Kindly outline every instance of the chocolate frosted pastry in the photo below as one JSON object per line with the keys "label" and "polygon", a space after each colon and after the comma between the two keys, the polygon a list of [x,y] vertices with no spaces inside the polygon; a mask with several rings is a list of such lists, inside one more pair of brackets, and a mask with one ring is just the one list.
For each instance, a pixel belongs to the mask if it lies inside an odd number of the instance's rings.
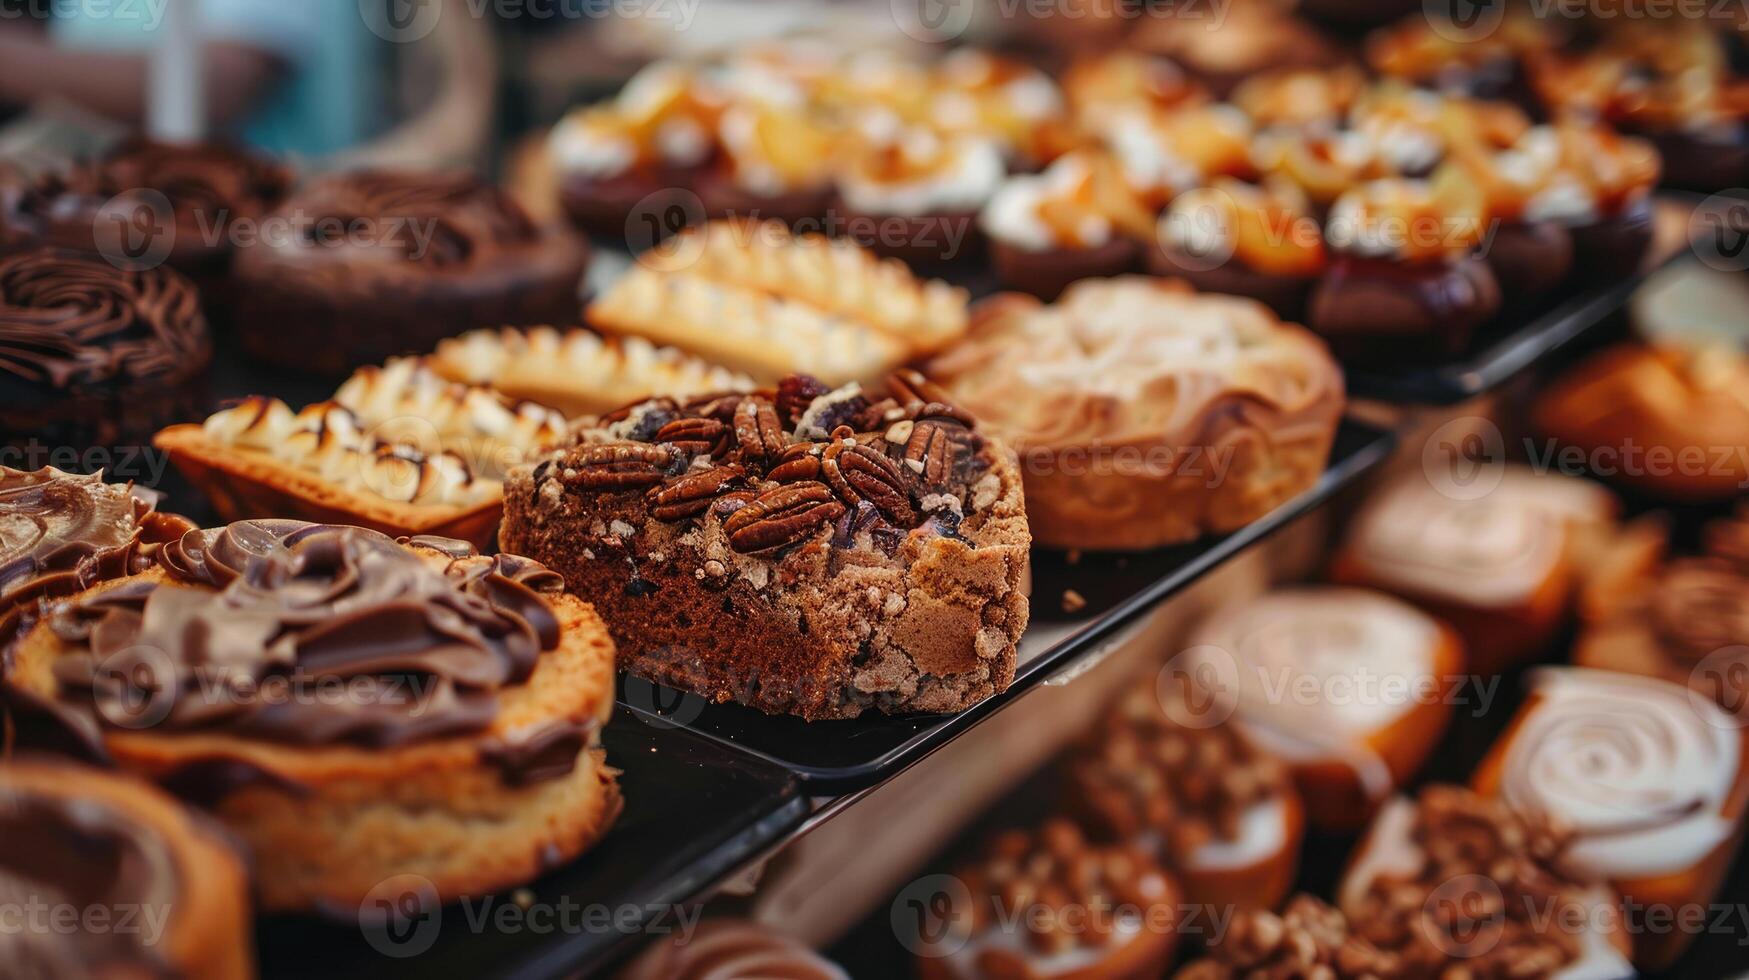
{"label": "chocolate frosted pastry", "polygon": [[618,974],[618,980],[736,980],[740,978],[779,977],[789,980],[848,980],[850,974],[804,945],[755,923],[713,918],[701,924],[688,938],[655,943]]}
{"label": "chocolate frosted pastry", "polygon": [[1536,189],[1523,203],[1522,214],[1529,222],[1549,222],[1565,228],[1572,238],[1574,276],[1586,284],[1613,283],[1640,273],[1653,242],[1655,233],[1651,195],[1662,173],[1663,159],[1654,145],[1642,139],[1626,136],[1600,124],[1565,121],[1531,129],[1513,144],[1509,168],[1517,180]]}
{"label": "chocolate frosted pastry", "polygon": [[995,275],[1004,286],[1050,301],[1080,279],[1114,276],[1137,270],[1144,244],[1153,237],[1154,215],[1143,195],[1123,177],[1120,159],[1105,152],[1085,150],[1059,157],[1044,173],[1013,176],[996,191],[979,215],[980,228],[989,241]]}
{"label": "chocolate frosted pastry", "polygon": [[282,516],[356,524],[391,534],[433,534],[461,538],[485,549],[492,546],[502,503],[502,480],[510,468],[564,437],[565,419],[555,411],[533,403],[513,401],[490,389],[452,383],[431,370],[424,360],[408,358],[360,369],[328,399],[295,412],[279,400],[255,395],[208,417],[204,423],[173,426],[160,432],[153,441],[191,481],[202,488],[222,519],[233,520]]}
{"label": "chocolate frosted pastry", "polygon": [[635,266],[587,307],[588,324],[607,334],[641,337],[655,344],[670,345],[768,384],[793,373],[808,373],[836,385],[854,381],[873,382],[895,368],[956,343],[966,332],[966,291],[940,281],[919,279],[901,262],[881,259],[850,241],[813,234],[795,235],[779,222],[722,221],[687,230],[639,257]]}
{"label": "chocolate frosted pastry", "polygon": [[1703,554],[1660,560],[1664,545],[1659,535],[1643,541],[1624,534],[1619,545],[1606,556],[1583,596],[1588,619],[1573,652],[1578,665],[1662,678],[1712,699],[1738,719],[1749,718],[1749,541],[1749,511],[1741,511],[1734,519],[1709,526]]}
{"label": "chocolate frosted pastry", "polygon": [[[172,145],[137,137],[123,142],[100,158],[41,178],[14,204],[12,221],[31,230],[44,243],[89,252],[96,252],[104,232],[99,223],[133,218],[133,209],[145,208],[156,235],[170,235],[168,243],[148,242],[152,249],[169,249],[164,261],[197,283],[206,302],[228,293],[227,284],[236,238],[231,229],[238,222],[257,222],[286,198],[293,178],[283,165],[238,148],[214,144]],[[127,207],[114,214],[105,208],[120,195]]]}
{"label": "chocolate frosted pastry", "polygon": [[268,910],[326,908],[352,915],[373,887],[393,875],[421,874],[444,900],[516,884],[580,853],[600,837],[619,810],[618,790],[599,747],[598,730],[612,709],[613,645],[591,608],[564,594],[558,574],[509,553],[487,558],[456,539],[414,538],[403,544],[364,528],[262,520],[189,533],[160,552],[157,569],[91,589],[61,603],[18,643],[5,690],[23,746],[67,745],[208,806],[255,851],[261,900]]}
{"label": "chocolate frosted pastry", "polygon": [[1070,795],[1085,826],[1100,839],[1137,846],[1151,852],[1177,875],[1191,903],[1212,906],[1243,905],[1274,907],[1293,885],[1304,828],[1304,813],[1289,772],[1278,758],[1260,749],[1236,728],[1208,714],[1216,705],[1183,685],[1136,685],[1068,760]]}
{"label": "chocolate frosted pastry", "polygon": [[9,977],[182,978],[189,980],[236,980],[254,975],[248,874],[242,857],[228,834],[153,787],[131,779],[40,757],[0,763],[0,895],[14,918],[0,935],[0,958]]}
{"label": "chocolate frosted pastry", "polygon": [[1009,686],[1029,608],[1021,587],[1030,541],[1014,453],[984,434],[942,391],[913,372],[901,372],[877,392],[852,385],[833,391],[805,375],[787,378],[774,391],[696,399],[683,405],[665,397],[631,406],[576,430],[571,445],[510,474],[501,546],[539,559],[565,576],[568,588],[605,611],[620,648],[620,666],[637,675],[710,698],[813,719],[854,717],[871,708],[887,712],[960,710]]}
{"label": "chocolate frosted pastry", "polygon": [[540,226],[507,195],[473,175],[361,172],[322,178],[299,191],[268,219],[289,229],[286,234],[262,240],[240,251],[236,268],[240,297],[238,326],[248,353],[267,363],[335,377],[360,364],[431,349],[440,340],[474,328],[574,322],[580,310],[578,291],[586,260],[586,247],[567,232]]}
{"label": "chocolate frosted pastry", "polygon": [[607,338],[582,328],[562,332],[546,326],[530,329],[479,330],[442,342],[426,363],[433,371],[453,381],[490,388],[511,398],[550,406],[569,417],[603,414],[628,403],[662,394],[684,399],[703,394],[750,390],[753,380],[672,347],[659,347],[640,337]]}
{"label": "chocolate frosted pastry", "polygon": [[972,340],[932,362],[928,370],[970,411],[1016,448],[1026,462],[1027,507],[1036,540],[1049,546],[1076,549],[1143,550],[1237,529],[1261,517],[1315,483],[1325,466],[1345,400],[1341,373],[1319,340],[1252,301],[1193,293],[1184,284],[1142,276],[1077,283],[1053,306],[1010,293],[979,305]]}
{"label": "chocolate frosted pastry", "polygon": [[44,247],[0,257],[0,434],[1,443],[12,448],[136,444],[160,426],[198,415],[205,400],[205,372],[211,358],[211,341],[195,288],[171,268],[126,271],[97,256]]}
{"label": "chocolate frosted pastry", "polygon": [[1386,805],[1355,852],[1338,891],[1337,905],[1347,918],[1351,934],[1393,957],[1401,972],[1386,975],[1417,977],[1461,975],[1491,978],[1544,978],[1554,980],[1635,976],[1627,957],[1629,941],[1613,889],[1577,880],[1557,869],[1556,861],[1572,841],[1569,835],[1545,822],[1457,787],[1434,785],[1423,789],[1415,801],[1400,797]]}
{"label": "chocolate frosted pastry", "polygon": [[1317,977],[1323,980],[1410,980],[1401,958],[1381,950],[1354,934],[1344,914],[1312,895],[1296,895],[1279,915],[1263,907],[1238,908],[1225,931],[1209,940],[1205,956],[1186,965],[1173,974],[1174,980],[1269,980],[1286,977]]}
{"label": "chocolate frosted pastry", "polygon": [[143,571],[160,545],[176,539],[193,526],[183,518],[155,512],[156,494],[127,484],[104,484],[101,475],[82,476],[46,468],[31,473],[0,466],[0,677],[6,672],[5,647],[29,626],[51,599],[78,592],[103,581]]}
{"label": "chocolate frosted pastry", "polygon": [[[1576,668],[1544,668],[1533,675],[1531,697],[1475,775],[1475,789],[1524,813],[1571,830],[1574,838],[1558,857],[1558,866],[1579,881],[1609,881],[1627,902],[1641,906],[1693,911],[1709,907],[1741,843],[1744,807],[1749,800],[1749,765],[1744,734],[1731,715],[1680,685],[1617,673]],[[1694,936],[1688,930],[1645,931],[1634,938],[1635,963],[1648,971],[1669,967]]]}
{"label": "chocolate frosted pastry", "polygon": [[1174,880],[1139,848],[1089,844],[1070,821],[1055,818],[1032,832],[1013,830],[992,838],[982,861],[955,872],[970,904],[954,903],[948,910],[947,932],[940,940],[928,934],[920,936],[916,968],[921,980],[997,980],[1015,977],[1070,977],[1097,980],[1160,976],[1176,950],[1182,896]]}

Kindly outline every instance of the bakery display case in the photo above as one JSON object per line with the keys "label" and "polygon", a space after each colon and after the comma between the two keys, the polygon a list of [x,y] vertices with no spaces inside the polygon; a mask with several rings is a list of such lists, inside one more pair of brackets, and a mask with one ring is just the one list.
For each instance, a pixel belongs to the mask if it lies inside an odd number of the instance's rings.
{"label": "bakery display case", "polygon": [[[1188,4],[977,4],[942,23],[897,4],[706,2],[667,38],[626,10],[536,24],[512,10],[419,20],[284,14],[286,36],[374,35],[356,66],[402,75],[394,129],[305,151],[256,96],[311,66],[200,5],[173,0],[174,16],[140,53],[97,55],[74,45],[76,11],[0,25],[0,475],[0,884],[0,974],[33,976],[977,977],[1695,977],[1741,965],[1749,700],[1749,289],[1740,257],[1749,204],[1741,25],[1679,13],[1629,25],[1579,11],[1495,10],[1462,23],[1410,4],[1268,0],[1211,16]],[[83,66],[69,115],[20,86],[7,64]],[[95,56],[161,80],[136,107],[105,89]],[[168,906],[151,935],[109,927],[112,912]],[[79,920],[72,930],[27,920],[44,896]],[[421,102],[426,57],[448,83]]]}

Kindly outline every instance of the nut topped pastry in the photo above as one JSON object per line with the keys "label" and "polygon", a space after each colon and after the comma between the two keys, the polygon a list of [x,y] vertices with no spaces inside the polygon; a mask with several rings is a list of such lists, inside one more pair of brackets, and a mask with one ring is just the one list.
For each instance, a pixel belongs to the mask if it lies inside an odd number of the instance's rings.
{"label": "nut topped pastry", "polygon": [[1085,840],[1072,822],[1054,818],[1033,831],[1012,830],[993,837],[982,860],[955,873],[970,899],[969,907],[953,907],[944,938],[922,937],[916,965],[922,980],[994,980],[1013,977],[1140,977],[1160,975],[1176,948],[1181,897],[1175,881],[1144,852],[1133,847],[1096,845]]}
{"label": "nut topped pastry", "polygon": [[565,418],[556,412],[530,402],[515,402],[490,389],[449,382],[419,359],[401,359],[360,369],[328,399],[295,412],[278,399],[255,395],[210,416],[204,423],[173,426],[159,433],[153,444],[169,452],[175,465],[206,491],[221,516],[232,520],[286,515],[359,524],[392,534],[439,534],[463,538],[482,547],[490,545],[498,517],[504,474],[512,467],[565,435]]}
{"label": "nut topped pastry", "polygon": [[533,561],[506,554],[488,557],[453,539],[421,537],[402,543],[367,529],[286,521],[253,521],[188,533],[158,554],[158,567],[66,599],[21,639],[4,691],[23,746],[68,745],[207,805],[255,851],[262,904],[272,910],[328,908],[354,913],[371,889],[392,875],[421,874],[444,900],[518,883],[579,853],[599,837],[618,811],[618,792],[597,741],[612,704],[613,645],[590,607],[562,593],[562,579]]}
{"label": "nut topped pastry", "polygon": [[688,230],[640,257],[638,263],[587,308],[588,323],[608,334],[640,336],[654,343],[672,345],[767,383],[795,372],[814,374],[830,384],[874,380],[896,367],[949,346],[964,334],[967,320],[965,291],[937,280],[918,280],[903,263],[880,259],[851,242],[813,234],[795,235],[778,222],[723,221]]}
{"label": "nut topped pastry", "polygon": [[328,176],[303,187],[266,220],[295,230],[263,239],[240,251],[236,266],[239,295],[238,327],[248,353],[265,362],[314,374],[339,376],[360,364],[430,349],[441,339],[475,328],[575,322],[580,306],[578,292],[587,257],[585,245],[564,230],[541,226],[505,192],[473,175],[368,171]]}
{"label": "nut topped pastry", "polygon": [[159,426],[195,416],[205,400],[205,373],[212,356],[211,338],[195,287],[170,267],[126,270],[97,255],[40,246],[0,257],[0,445],[23,446],[31,441],[50,446],[122,445],[142,441]]}
{"label": "nut topped pastry", "polygon": [[1183,691],[1160,684],[1135,686],[1068,760],[1072,796],[1086,826],[1099,838],[1140,846],[1156,855],[1183,882],[1188,899],[1195,904],[1275,906],[1293,884],[1304,827],[1303,811],[1290,774],[1280,759],[1254,745],[1239,729],[1208,714],[1214,703],[1194,700]]}
{"label": "nut topped pastry", "polygon": [[234,842],[219,828],[149,785],[118,775],[35,755],[0,762],[0,887],[13,921],[0,936],[0,953],[10,977],[175,977],[190,980],[235,980],[254,976],[248,870]]}
{"label": "nut topped pastry", "polygon": [[980,304],[971,340],[931,363],[928,371],[964,406],[1017,448],[1026,462],[1027,504],[1036,539],[1055,548],[1146,549],[1243,527],[1313,484],[1324,468],[1345,399],[1340,371],[1318,340],[1300,327],[1282,323],[1259,303],[1196,293],[1181,283],[1139,276],[1077,283],[1053,306],[1010,294]]}
{"label": "nut topped pastry", "polygon": [[701,394],[748,390],[755,386],[750,378],[670,347],[660,347],[636,336],[606,338],[584,329],[557,330],[547,326],[524,331],[511,328],[475,331],[442,342],[425,363],[433,371],[455,382],[489,388],[513,399],[549,406],[570,417],[602,414],[629,403],[658,394],[685,398]]}
{"label": "nut topped pastry", "polygon": [[620,647],[621,665],[632,673],[707,697],[812,719],[853,717],[871,708],[889,712],[959,710],[1009,686],[1016,663],[1016,642],[1028,618],[1021,585],[1030,543],[1015,457],[936,387],[913,372],[900,372],[878,391],[854,384],[834,390],[804,375],[747,395],[646,401],[582,425],[568,446],[513,472],[507,484],[502,547],[538,558],[565,576],[569,588],[605,611]]}
{"label": "nut topped pastry", "polygon": [[191,525],[183,518],[156,512],[156,493],[126,484],[105,484],[101,474],[82,476],[46,467],[33,473],[0,466],[0,676],[5,670],[4,646],[33,621],[49,599],[75,593],[102,581],[142,571],[159,545],[180,537]]}
{"label": "nut topped pastry", "polygon": [[1281,977],[1318,977],[1324,980],[1408,980],[1401,960],[1353,934],[1345,915],[1313,895],[1297,894],[1279,915],[1266,908],[1250,907],[1237,909],[1226,931],[1210,939],[1205,956],[1186,965],[1173,974],[1174,980],[1270,980]]}
{"label": "nut topped pastry", "polygon": [[1393,956],[1402,967],[1397,976],[1442,976],[1460,968],[1470,976],[1543,978],[1558,980],[1635,976],[1627,957],[1629,941],[1610,887],[1579,882],[1556,869],[1555,862],[1570,839],[1558,828],[1460,788],[1435,784],[1423,789],[1416,800],[1398,797],[1382,809],[1354,856],[1339,888],[1337,904],[1347,918],[1352,934]]}

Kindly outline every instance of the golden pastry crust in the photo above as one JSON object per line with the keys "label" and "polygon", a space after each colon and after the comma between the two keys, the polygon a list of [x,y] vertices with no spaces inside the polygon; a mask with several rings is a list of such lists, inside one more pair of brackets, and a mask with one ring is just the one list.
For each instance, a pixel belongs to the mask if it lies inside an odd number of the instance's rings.
{"label": "golden pastry crust", "polygon": [[1749,443],[1749,358],[1722,349],[1697,352],[1628,344],[1602,351],[1557,380],[1537,401],[1533,415],[1538,428],[1553,438],[1591,453],[1601,450],[1622,451],[1636,444],[1646,452],[1659,451],[1679,464],[1684,454],[1705,456],[1700,466],[1620,466],[1619,480],[1671,500],[1695,502],[1737,498],[1749,484],[1749,467],[1734,449]]}
{"label": "golden pastry crust", "polygon": [[606,333],[640,336],[654,343],[675,346],[768,383],[790,373],[809,373],[835,385],[855,380],[873,380],[900,365],[945,348],[963,336],[967,326],[966,291],[937,280],[918,280],[902,262],[880,259],[851,241],[814,234],[795,235],[779,222],[719,221],[683,232],[640,257],[637,264],[588,306],[587,322]]}
{"label": "golden pastry crust", "polygon": [[1028,513],[1037,542],[1057,547],[1126,550],[1148,549],[1245,526],[1312,485],[1324,470],[1345,400],[1341,372],[1319,340],[1298,326],[1282,324],[1258,302],[1197,294],[1180,282],[1135,277],[1078,283],[1051,307],[1017,295],[1001,295],[978,305],[971,340],[931,363],[928,373],[1019,451],[1026,484]]}
{"label": "golden pastry crust", "polygon": [[34,757],[0,764],[0,808],[29,798],[77,802],[80,806],[111,811],[163,843],[174,864],[176,895],[163,933],[151,950],[164,958],[175,975],[190,980],[241,980],[255,975],[249,879],[245,863],[231,839],[166,794],[149,785],[102,771]]}
{"label": "golden pastry crust", "polygon": [[453,382],[489,387],[511,398],[551,407],[570,417],[604,414],[625,405],[659,394],[681,397],[752,389],[752,379],[670,347],[658,347],[640,337],[604,338],[588,330],[573,328],[562,332],[551,327],[475,331],[441,342],[428,362],[433,370]]}
{"label": "golden pastry crust", "polygon": [[[373,888],[395,875],[423,875],[444,901],[516,885],[578,855],[600,839],[622,808],[615,770],[606,765],[598,733],[612,711],[614,647],[606,628],[590,605],[563,594],[547,597],[560,626],[560,646],[541,655],[526,682],[502,689],[491,725],[480,731],[379,748],[340,744],[304,746],[218,732],[102,728],[102,748],[118,768],[171,784],[221,771],[214,814],[250,845],[255,857],[259,901],[269,911],[324,909],[350,915]],[[495,756],[556,726],[576,725],[587,734],[572,771],[552,778],[513,779],[495,762]],[[80,652],[42,623],[20,641],[8,685],[40,701],[53,702],[57,693],[56,663]],[[132,583],[165,581],[161,568],[81,593],[88,597]],[[450,558],[430,548],[408,546],[439,570]]]}

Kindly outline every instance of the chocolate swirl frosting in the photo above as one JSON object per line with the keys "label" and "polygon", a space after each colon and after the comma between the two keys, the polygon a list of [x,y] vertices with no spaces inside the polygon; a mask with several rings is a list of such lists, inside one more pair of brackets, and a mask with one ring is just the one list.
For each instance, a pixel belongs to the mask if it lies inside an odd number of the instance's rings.
{"label": "chocolate swirl frosting", "polygon": [[[92,801],[45,795],[0,784],[0,905],[26,909],[29,902],[76,908],[132,909],[156,916],[173,909],[181,888],[175,861],[165,838],[108,806]],[[73,935],[57,929],[27,928],[0,935],[0,958],[21,976],[166,977],[174,975],[146,929],[111,929]]]}
{"label": "chocolate swirl frosting", "polygon": [[[207,730],[305,745],[344,743],[385,746],[485,730],[496,717],[500,691],[528,680],[542,651],[558,647],[560,624],[545,597],[562,589],[562,579],[537,563],[512,556],[483,557],[455,541],[440,550],[442,565],[372,530],[288,521],[244,521],[223,528],[190,532],[164,550],[160,562],[170,582],[136,581],[59,608],[48,623],[60,639],[81,649],[56,665],[63,701],[87,706],[104,722],[178,730]],[[139,678],[152,679],[142,705]]]}
{"label": "chocolate swirl frosting", "polygon": [[27,385],[56,388],[117,386],[181,376],[200,370],[211,358],[210,338],[194,286],[171,269],[124,270],[99,257],[50,248],[37,248],[0,258],[0,392],[8,375]]}

